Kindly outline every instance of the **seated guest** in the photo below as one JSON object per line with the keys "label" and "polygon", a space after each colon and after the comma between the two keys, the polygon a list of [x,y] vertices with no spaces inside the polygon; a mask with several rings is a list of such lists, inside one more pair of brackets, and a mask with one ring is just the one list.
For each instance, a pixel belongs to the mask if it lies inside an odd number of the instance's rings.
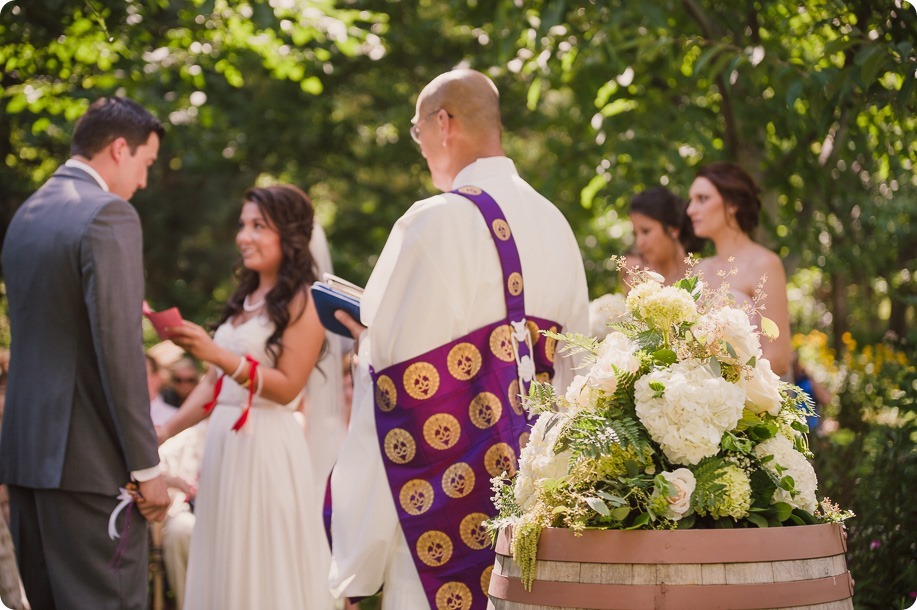
{"label": "seated guest", "polygon": [[146,367],[148,388],[150,400],[150,408],[151,418],[154,426],[160,425],[170,417],[177,411],[177,407],[167,403],[160,393],[163,385],[163,381],[160,367],[155,358],[149,354],[146,354]]}
{"label": "seated guest", "polygon": [[162,395],[165,402],[175,407],[180,407],[181,405],[197,384],[200,377],[198,368],[196,363],[192,358],[186,357],[182,357],[169,365],[168,370],[169,373],[166,387],[162,391]]}
{"label": "seated guest", "polygon": [[170,590],[175,594],[176,610],[182,610],[186,586],[186,579],[191,537],[196,518],[193,512],[193,502],[197,492],[197,485],[206,434],[206,422],[202,422],[165,441],[160,447],[161,466],[166,474],[166,481],[172,501],[170,508],[162,529],[162,546],[166,575]]}

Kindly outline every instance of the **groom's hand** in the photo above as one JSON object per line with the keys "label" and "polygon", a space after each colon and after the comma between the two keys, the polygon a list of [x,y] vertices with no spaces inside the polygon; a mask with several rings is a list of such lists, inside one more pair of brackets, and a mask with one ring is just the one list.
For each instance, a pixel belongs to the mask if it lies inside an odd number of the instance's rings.
{"label": "groom's hand", "polygon": [[162,522],[166,517],[170,503],[168,492],[164,477],[161,475],[153,479],[139,483],[139,491],[140,495],[136,500],[136,505],[143,517],[149,521],[153,521]]}

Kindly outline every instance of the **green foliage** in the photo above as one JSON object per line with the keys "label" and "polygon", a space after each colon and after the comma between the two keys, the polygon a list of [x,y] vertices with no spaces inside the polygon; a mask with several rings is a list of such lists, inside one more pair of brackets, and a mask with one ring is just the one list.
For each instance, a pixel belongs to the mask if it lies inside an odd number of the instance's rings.
{"label": "green foliage", "polygon": [[555,389],[551,383],[533,380],[530,386],[529,393],[525,400],[525,407],[530,413],[535,414],[556,409],[557,398]]}
{"label": "green foliage", "polygon": [[561,343],[557,353],[563,355],[576,355],[584,353],[590,354],[594,354],[598,346],[598,342],[595,338],[584,335],[581,333],[559,333],[547,330],[542,330],[541,333],[545,336],[556,340]]}
{"label": "green foliage", "polygon": [[[835,342],[850,324],[859,332],[874,332],[877,307],[888,328],[903,336],[914,317],[915,282],[910,281],[916,254],[912,220],[917,188],[912,165],[917,153],[914,112],[915,22],[906,3],[836,1],[805,4],[780,1],[750,5],[666,0],[650,5],[618,1],[584,4],[543,1],[527,2],[523,15],[499,12],[493,28],[516,43],[499,47],[499,60],[531,84],[530,106],[538,108],[545,124],[556,123],[566,112],[572,124],[560,141],[566,161],[581,163],[579,206],[589,218],[580,231],[592,294],[601,294],[619,281],[615,267],[603,259],[622,251],[628,242],[623,218],[630,196],[641,189],[663,183],[684,196],[698,166],[714,160],[731,159],[750,169],[765,189],[762,240],[776,248],[792,273],[797,267],[825,270],[822,296],[849,310],[818,321],[821,328],[835,327]],[[569,163],[546,163],[547,182],[569,172]],[[864,245],[878,241],[889,246],[878,250]]]}
{"label": "green foliage", "polygon": [[692,508],[700,514],[705,514],[713,510],[722,503],[722,499],[727,488],[719,481],[725,473],[726,463],[720,458],[707,458],[698,464],[694,472],[696,483],[695,491],[692,497]]}
{"label": "green foliage", "polygon": [[632,449],[632,455],[642,456],[647,460],[655,451],[651,440],[646,431],[634,417],[613,412],[603,413],[581,412],[568,424],[555,445],[555,452],[571,451],[574,459],[586,458],[593,459],[613,453],[617,445]]}
{"label": "green foliage", "polygon": [[543,528],[539,522],[524,522],[514,527],[512,541],[512,552],[513,558],[520,570],[522,583],[526,590],[531,591],[534,579],[538,542]]}
{"label": "green foliage", "polygon": [[824,338],[814,332],[807,342],[800,342],[800,352],[808,355],[812,367],[825,367],[824,383],[836,391],[835,400],[822,407],[820,433],[810,437],[821,489],[836,502],[853,511],[858,516],[848,524],[848,564],[856,583],[855,600],[857,608],[904,608],[913,602],[907,596],[917,578],[917,508],[911,500],[912,491],[917,485],[917,408],[917,372],[913,347],[906,351],[889,343],[860,346],[850,337],[845,337],[847,350],[842,359],[834,360],[832,352],[822,352],[812,347],[822,347]]}

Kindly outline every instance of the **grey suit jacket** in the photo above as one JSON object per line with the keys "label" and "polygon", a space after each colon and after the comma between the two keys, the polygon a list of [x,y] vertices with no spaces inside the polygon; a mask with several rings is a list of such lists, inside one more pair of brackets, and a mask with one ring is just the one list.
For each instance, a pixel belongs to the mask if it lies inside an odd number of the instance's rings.
{"label": "grey suit jacket", "polygon": [[94,179],[80,169],[62,166],[16,213],[8,229],[2,251],[12,337],[10,366],[4,419],[0,439],[0,482],[38,489],[55,489],[116,495],[132,472],[158,464],[157,444],[151,421],[142,343],[141,306],[143,294],[142,239],[139,217],[131,204],[101,189]]}

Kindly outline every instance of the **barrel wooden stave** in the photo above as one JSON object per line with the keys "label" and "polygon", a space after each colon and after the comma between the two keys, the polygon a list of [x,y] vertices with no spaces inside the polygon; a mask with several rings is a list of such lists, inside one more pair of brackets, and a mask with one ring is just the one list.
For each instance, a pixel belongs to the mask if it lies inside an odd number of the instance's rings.
{"label": "barrel wooden stave", "polygon": [[[625,596],[631,599],[619,606],[606,595],[595,607],[602,608],[672,608],[691,607],[684,598],[695,596],[705,586],[718,587],[720,591],[732,585],[752,587],[748,591],[761,591],[760,587],[772,584],[779,587],[807,581],[820,581],[823,589],[828,587],[834,596],[847,595],[849,576],[842,546],[837,547],[838,554],[802,559],[759,561],[744,561],[733,563],[710,563],[710,552],[698,559],[709,563],[608,563],[578,562],[574,552],[565,554],[562,561],[538,559],[535,577],[537,590],[551,593],[555,599],[549,602],[536,596],[529,596],[526,602],[519,598],[499,599],[492,594],[490,608],[497,610],[594,610],[561,604],[557,599],[556,590],[572,584],[626,586],[632,586]],[[797,605],[781,603],[779,607],[800,610],[849,610],[853,608],[851,597],[818,603],[812,603],[826,598],[813,598],[810,592],[805,592],[811,597],[804,599],[793,598]],[[515,579],[517,590],[520,570],[510,556],[502,554],[499,543],[494,576]],[[763,608],[751,593],[742,603],[745,608]],[[798,544],[806,544],[803,534],[814,531],[824,537],[825,531],[799,530]],[[726,608],[730,607],[705,598],[704,605]],[[842,540],[842,534],[837,527],[837,537]],[[799,556],[798,548],[790,553]],[[560,559],[555,551],[552,559]],[[815,528],[831,526],[807,526]],[[618,587],[617,592],[626,591]]]}

